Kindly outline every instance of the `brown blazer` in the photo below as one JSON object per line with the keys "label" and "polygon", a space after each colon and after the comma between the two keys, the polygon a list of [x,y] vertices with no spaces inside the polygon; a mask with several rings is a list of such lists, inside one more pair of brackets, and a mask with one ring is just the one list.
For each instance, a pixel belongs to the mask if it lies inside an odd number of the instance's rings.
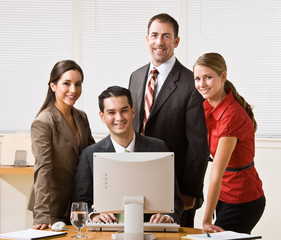
{"label": "brown blazer", "polygon": [[[177,178],[181,193],[189,196],[198,197],[202,197],[202,192],[204,177],[208,161],[209,154],[207,140],[207,132],[203,107],[202,103],[204,100],[195,88],[193,74],[190,70],[185,67],[177,60],[175,64],[166,79],[151,109],[151,112],[147,121],[145,131],[145,135],[150,136],[164,140],[168,146],[169,150],[175,153],[175,166]],[[144,99],[145,87],[149,69],[149,63],[131,74],[129,88],[132,94],[133,102],[135,109],[135,117],[133,120],[133,127],[136,132],[140,132],[142,127],[144,107]]]}
{"label": "brown blazer", "polygon": [[75,136],[57,108],[54,106],[41,112],[33,122],[31,126],[32,151],[35,158],[34,171],[34,182],[28,207],[29,210],[33,211],[34,224],[50,224],[58,221],[62,221],[69,223],[70,202],[73,188],[73,182],[79,160],[79,156],[82,149],[95,142],[92,136],[88,120],[86,114],[82,111],[72,108],[72,113],[78,130],[78,134],[80,142],[79,148]]}

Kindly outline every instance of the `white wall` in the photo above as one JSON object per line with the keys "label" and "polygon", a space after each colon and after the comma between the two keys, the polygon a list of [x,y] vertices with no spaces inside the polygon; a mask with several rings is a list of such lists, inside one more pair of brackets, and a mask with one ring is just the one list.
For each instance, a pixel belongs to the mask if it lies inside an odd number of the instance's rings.
{"label": "white wall", "polygon": [[0,175],[0,233],[4,233],[17,230],[21,230],[26,229],[31,227],[32,223],[32,213],[27,210],[27,206],[32,183],[33,181],[33,175]]}
{"label": "white wall", "polygon": [[[281,197],[280,185],[281,183],[280,171],[281,167],[281,139],[256,139],[256,149],[255,166],[263,183],[263,188],[265,193],[266,201],[266,207],[263,215],[261,219],[256,226],[252,232],[252,234],[262,235],[264,240],[276,239],[279,234],[279,227],[281,212],[280,204],[279,204]],[[205,206],[203,203],[203,207],[197,211],[195,222],[195,227],[202,228],[202,222]],[[210,169],[211,163],[210,163],[206,172],[204,193],[205,199],[207,195],[208,182],[210,173]]]}
{"label": "white wall", "polygon": [[[280,188],[281,178],[279,174],[281,167],[281,140],[265,139],[256,139],[256,152],[255,165],[263,182],[263,186],[267,201],[266,208],[264,214],[254,230],[253,229],[253,234],[257,234],[262,235],[264,240],[275,239],[278,233],[279,235],[279,224],[281,213],[279,203],[281,196]],[[19,230],[31,227],[32,223],[32,216],[31,212],[26,210],[30,191],[33,179],[33,176],[23,175],[19,176],[13,175],[0,175],[0,233]],[[197,214],[195,220],[195,227],[200,229],[204,211],[204,204],[203,207],[197,211]],[[209,174],[209,169],[208,167],[205,180],[205,197],[207,189]],[[102,138],[99,135],[97,139]]]}
{"label": "white wall", "polygon": [[[26,229],[31,227],[33,222],[32,212],[27,210],[27,206],[29,201],[29,197],[33,180],[33,175],[8,175],[0,175],[0,233],[4,233],[12,231],[21,230]],[[3,162],[1,158],[2,154],[2,145],[3,135],[0,135],[0,165]],[[97,141],[101,140],[105,136],[97,135],[96,134],[95,139]],[[10,164],[13,164],[14,159],[9,159]],[[7,161],[4,162],[7,164]]]}

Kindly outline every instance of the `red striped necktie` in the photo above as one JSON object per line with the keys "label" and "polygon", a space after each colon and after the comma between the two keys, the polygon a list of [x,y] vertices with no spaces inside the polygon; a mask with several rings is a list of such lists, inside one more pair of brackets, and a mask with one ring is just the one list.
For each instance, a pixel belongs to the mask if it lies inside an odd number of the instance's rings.
{"label": "red striped necktie", "polygon": [[154,68],[151,72],[151,76],[148,83],[145,99],[144,113],[143,126],[141,133],[144,135],[145,131],[145,128],[148,117],[150,113],[151,108],[153,103],[154,98],[155,84],[157,77],[158,73],[159,73],[157,69]]}

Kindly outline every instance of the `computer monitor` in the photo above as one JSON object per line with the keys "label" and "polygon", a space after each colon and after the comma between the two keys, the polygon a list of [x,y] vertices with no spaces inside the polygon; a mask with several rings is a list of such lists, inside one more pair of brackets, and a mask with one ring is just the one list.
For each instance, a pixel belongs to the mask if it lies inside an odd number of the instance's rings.
{"label": "computer monitor", "polygon": [[170,152],[132,152],[130,153],[94,153],[93,174],[93,208],[95,213],[108,212],[119,213],[124,211],[124,239],[144,239],[143,224],[143,213],[172,213],[174,210],[174,153]]}

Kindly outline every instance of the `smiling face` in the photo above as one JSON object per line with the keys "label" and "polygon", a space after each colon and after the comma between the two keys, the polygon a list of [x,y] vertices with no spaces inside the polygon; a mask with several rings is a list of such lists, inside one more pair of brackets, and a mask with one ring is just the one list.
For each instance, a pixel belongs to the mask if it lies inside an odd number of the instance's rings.
{"label": "smiling face", "polygon": [[104,101],[104,108],[103,112],[99,112],[101,119],[107,126],[110,132],[110,134],[113,139],[117,139],[122,138],[126,140],[127,139],[131,139],[131,138],[133,134],[132,122],[135,115],[135,111],[133,106],[132,109],[129,103],[128,104],[128,100],[127,96],[119,96],[117,97],[112,97],[106,98],[102,101]]}
{"label": "smiling face", "polygon": [[152,61],[155,67],[157,67],[172,57],[174,53],[174,49],[178,46],[179,42],[179,37],[175,38],[172,24],[167,22],[161,22],[158,20],[154,20],[150,26],[148,35],[146,37],[147,44],[151,55]]}
{"label": "smiling face", "polygon": [[61,75],[60,79],[58,80],[57,84],[51,83],[50,82],[50,86],[54,92],[56,100],[55,101],[55,105],[60,109],[69,108],[67,107],[72,107],[80,96],[82,91],[82,76],[80,72],[76,70],[69,70]]}
{"label": "smiling face", "polygon": [[207,99],[212,106],[215,107],[221,102],[226,95],[224,88],[224,83],[226,80],[226,72],[222,72],[220,76],[217,72],[216,72],[210,68],[203,65],[196,65],[194,68],[194,72],[195,86],[198,91],[203,97],[205,99]]}

